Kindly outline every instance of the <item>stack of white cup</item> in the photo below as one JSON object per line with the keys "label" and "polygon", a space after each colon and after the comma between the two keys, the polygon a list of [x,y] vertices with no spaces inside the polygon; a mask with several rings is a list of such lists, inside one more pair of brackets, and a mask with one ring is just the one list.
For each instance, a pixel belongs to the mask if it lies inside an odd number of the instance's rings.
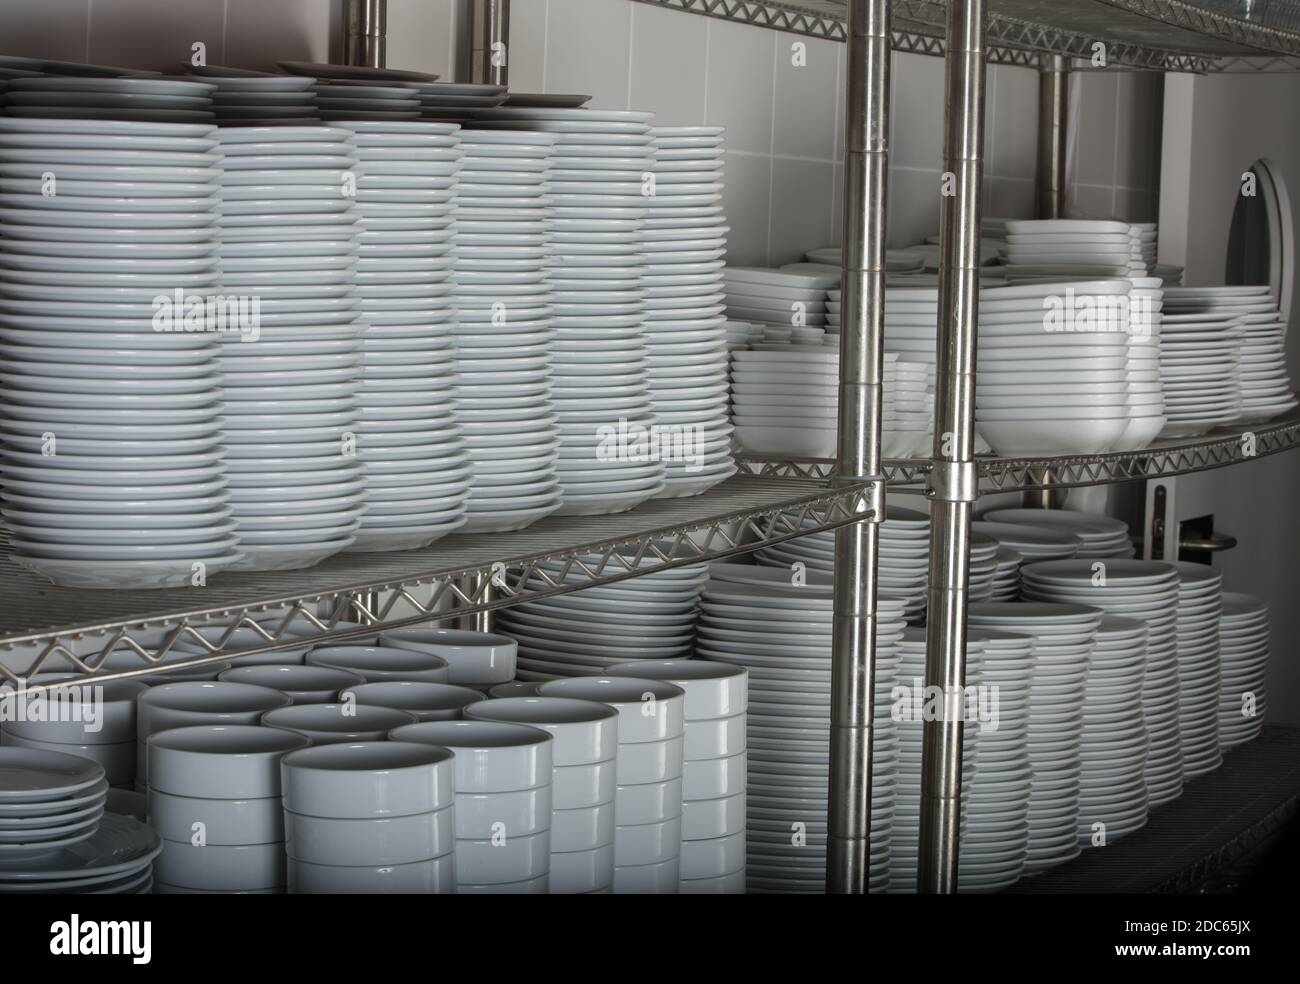
{"label": "stack of white cup", "polygon": [[615,803],[619,715],[614,708],[583,700],[535,696],[497,698],[471,705],[463,710],[466,719],[524,724],[547,731],[552,735],[552,789],[553,813],[551,831],[550,894],[607,894],[613,891],[615,868]]}
{"label": "stack of white cup", "polygon": [[301,749],[284,756],[281,765],[289,892],[295,894],[452,894],[455,890],[454,756],[448,749],[407,742],[378,741],[333,744]]}
{"label": "stack of white cup", "polygon": [[486,721],[446,720],[419,723],[396,728],[389,734],[392,740],[422,743],[450,749],[455,755],[456,791],[456,845],[457,893],[462,894],[549,894],[552,808],[553,740],[547,731],[522,725]]}
{"label": "stack of white cup", "polygon": [[155,891],[161,893],[283,893],[286,882],[284,831],[281,807],[280,760],[285,754],[308,746],[308,739],[292,733],[248,725],[187,727],[158,732],[148,739],[149,776],[149,823],[163,838],[163,850],[155,862]]}
{"label": "stack of white cup", "polygon": [[539,696],[566,697],[603,703],[613,707],[619,714],[617,765],[618,784],[615,799],[615,894],[677,894],[679,886],[682,839],[682,778],[685,738],[685,692],[674,684],[646,678],[611,676],[561,679],[549,682],[539,688]]}
{"label": "stack of white cup", "polygon": [[685,690],[685,722],[680,889],[682,894],[743,894],[745,889],[746,767],[748,672],[743,666],[691,659],[685,660],[640,661],[612,666],[609,672],[670,682]]}

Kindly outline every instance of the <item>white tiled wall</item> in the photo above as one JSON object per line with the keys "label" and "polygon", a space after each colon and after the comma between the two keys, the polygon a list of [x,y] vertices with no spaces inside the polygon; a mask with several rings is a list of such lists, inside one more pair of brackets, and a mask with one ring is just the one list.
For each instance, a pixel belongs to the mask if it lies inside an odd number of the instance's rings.
{"label": "white tiled wall", "polygon": [[[733,263],[783,263],[839,239],[844,45],[686,14],[624,0],[515,0],[512,11],[510,73],[516,89],[590,93],[594,107],[652,110],[664,124],[716,124],[728,128],[725,205],[731,227],[729,257]],[[187,63],[194,42],[204,43],[208,62],[268,70],[277,59],[328,60],[338,39],[339,0],[1,0],[0,46],[5,52],[173,70]],[[1154,213],[1158,83],[1145,75],[1077,75],[1079,125],[1070,184],[1072,215],[1144,219]],[[942,61],[905,53],[894,57],[889,229],[891,245],[913,244],[937,232],[942,146]],[[1034,70],[995,66],[989,68],[984,210],[987,215],[1031,217],[1034,209],[1037,79]],[[453,76],[462,0],[388,0],[388,64]]]}

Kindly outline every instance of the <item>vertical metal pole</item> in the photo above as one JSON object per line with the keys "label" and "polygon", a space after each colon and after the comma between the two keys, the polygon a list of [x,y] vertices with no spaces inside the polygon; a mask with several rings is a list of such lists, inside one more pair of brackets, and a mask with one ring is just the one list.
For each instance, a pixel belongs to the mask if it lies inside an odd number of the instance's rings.
{"label": "vertical metal pole", "polygon": [[1040,64],[1037,168],[1037,218],[1052,219],[1064,217],[1065,206],[1067,133],[1068,129],[1069,63],[1064,56],[1057,54],[1043,54]]}
{"label": "vertical metal pole", "polygon": [[344,63],[350,65],[382,68],[386,66],[386,28],[387,0],[345,0],[344,11],[345,40]]}
{"label": "vertical metal pole", "polygon": [[[843,273],[843,325],[841,335],[837,483],[854,482],[880,473],[888,142],[890,85],[889,0],[851,0],[848,16]],[[839,528],[836,535],[827,868],[827,889],[834,893],[865,894],[869,884],[871,794],[878,536],[884,495],[873,497],[874,512],[867,521]]]}
{"label": "vertical metal pole", "polygon": [[[945,168],[954,193],[942,199],[934,450],[930,486],[932,496],[927,638],[926,683],[948,693],[964,685],[971,512],[979,491],[973,453],[973,430],[979,287],[980,208],[987,11],[985,0],[949,0],[945,76]],[[941,719],[924,724],[918,891],[950,894],[957,889],[963,734],[962,721]]]}
{"label": "vertical metal pole", "polygon": [[508,63],[510,0],[474,0],[471,30],[471,81],[479,84],[508,85]]}

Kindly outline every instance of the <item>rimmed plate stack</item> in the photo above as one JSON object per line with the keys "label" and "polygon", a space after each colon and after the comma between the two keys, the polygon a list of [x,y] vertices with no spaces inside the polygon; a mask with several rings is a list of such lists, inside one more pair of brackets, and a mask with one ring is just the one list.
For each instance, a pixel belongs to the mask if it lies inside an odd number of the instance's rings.
{"label": "rimmed plate stack", "polygon": [[464,156],[460,163],[455,301],[457,308],[457,407],[466,437],[473,482],[468,503],[467,532],[520,529],[557,510],[562,502],[558,468],[559,421],[552,398],[552,350],[556,335],[550,324],[549,249],[551,155],[557,135],[545,132],[464,130],[461,135]]}
{"label": "rimmed plate stack", "polygon": [[202,66],[191,70],[198,79],[216,87],[211,96],[217,125],[232,126],[306,125],[317,120],[318,110],[313,77],[274,74],[220,66]]}
{"label": "rimmed plate stack", "polygon": [[1158,231],[1156,222],[1144,222],[1140,223],[1131,223],[1129,227],[1130,249],[1130,267],[1134,272],[1134,276],[1147,277],[1156,264],[1158,249]]}
{"label": "rimmed plate stack", "polygon": [[825,328],[827,321],[826,307],[827,291],[839,287],[839,275],[795,273],[769,268],[742,266],[727,266],[724,271],[726,304],[728,317],[795,328]]}
{"label": "rimmed plate stack", "polygon": [[1179,577],[1179,597],[1177,605],[1177,635],[1180,723],[1184,776],[1190,779],[1218,768],[1222,763],[1218,730],[1218,716],[1221,664],[1219,634],[1223,606],[1222,575],[1205,565],[1174,561]]}
{"label": "rimmed plate stack", "polygon": [[359,315],[362,324],[358,451],[367,473],[367,503],[352,551],[400,550],[425,546],[464,526],[471,473],[461,420],[455,400],[455,211],[460,153],[457,127],[449,123],[365,120],[340,122],[340,128],[351,132],[358,168],[355,206],[361,229],[355,278]]}
{"label": "rimmed plate stack", "polygon": [[1266,707],[1266,684],[1270,629],[1268,606],[1262,599],[1245,594],[1225,592],[1219,630],[1221,668],[1220,691],[1218,710],[1220,748],[1229,749],[1257,737],[1263,724]]}
{"label": "rimmed plate stack", "polygon": [[1021,569],[1024,596],[1030,599],[1091,605],[1113,614],[1146,621],[1149,633],[1146,672],[1143,681],[1143,711],[1150,744],[1144,770],[1150,807],[1159,806],[1181,795],[1183,780],[1183,759],[1180,734],[1179,677],[1177,634],[1179,575],[1172,565],[1155,561],[1110,559],[1102,561],[1092,560],[1054,561],[1027,565]]}
{"label": "rimmed plate stack", "polygon": [[218,240],[223,296],[256,313],[221,334],[222,410],[227,473],[245,556],[238,566],[252,571],[307,568],[353,544],[365,506],[365,472],[356,452],[356,435],[362,422],[358,402],[361,360],[359,301],[354,285],[358,228],[353,196],[346,194],[355,162],[348,130],[313,125],[309,127],[228,127],[216,131],[223,155]]}
{"label": "rimmed plate stack", "polygon": [[836,450],[838,351],[762,344],[732,353],[733,413],[737,439],[746,452],[763,455],[792,455],[800,457],[833,457]]}
{"label": "rimmed plate stack", "polygon": [[654,413],[662,432],[676,438],[660,451],[666,466],[666,487],[657,497],[696,495],[736,473],[731,451],[732,426],[728,412],[728,356],[723,298],[723,272],[727,227],[721,201],[723,148],[723,127],[654,127],[651,132],[654,139],[653,194],[646,199],[650,210],[642,232],[649,379]]}
{"label": "rimmed plate stack", "polygon": [[1187,312],[1168,300],[1161,315],[1160,336],[1160,370],[1167,422],[1160,437],[1182,437],[1197,436],[1238,420],[1242,413],[1241,353],[1247,332],[1239,314],[1232,310]]}
{"label": "rimmed plate stack", "polygon": [[[793,587],[787,571],[715,563],[703,597],[696,657],[744,666],[749,669],[747,892],[825,892],[827,786],[829,775],[831,593],[830,578],[810,572],[804,587]],[[889,687],[876,687],[871,834],[870,889],[885,892],[890,876],[890,833],[893,822],[897,746]],[[877,667],[882,679],[892,679],[904,627],[902,599],[878,598]]]}
{"label": "rimmed plate stack", "polygon": [[1145,621],[1113,615],[1105,615],[1098,629],[1090,663],[1084,702],[1083,730],[1080,747],[1081,772],[1078,823],[1079,844],[1085,849],[1106,846],[1146,825],[1149,808],[1144,770],[1149,744],[1142,703],[1143,683],[1147,666],[1148,630]]}
{"label": "rimmed plate stack", "polygon": [[321,77],[313,87],[319,116],[322,121],[385,121],[416,120],[420,118],[420,102],[416,93],[404,84],[387,84],[380,80],[327,78]]}
{"label": "rimmed plate stack", "polygon": [[[1053,556],[1035,555],[1033,559],[1067,559],[1070,555],[1082,558],[1133,557],[1134,549],[1127,523],[1109,516],[1065,509],[1033,509],[1010,508],[990,510],[981,517],[990,522],[1039,527],[1074,536],[1078,549],[1072,554]],[[1012,548],[1018,551],[1019,547],[1012,544]]]}
{"label": "rimmed plate stack", "polygon": [[187,312],[184,297],[211,293],[219,283],[213,239],[218,186],[213,126],[95,120],[0,119],[0,344],[3,384],[0,466],[5,514],[17,562],[63,585],[91,588],[178,587],[204,580],[240,559],[224,478],[220,436],[216,322],[203,304]]}
{"label": "rimmed plate stack", "polygon": [[507,98],[507,87],[502,85],[445,82],[441,81],[421,82],[413,81],[405,83],[405,87],[414,91],[418,99],[421,118],[449,122],[464,122],[473,117],[479,111],[496,107],[504,103]]}
{"label": "rimmed plate stack", "polygon": [[1030,690],[1029,731],[1029,761],[1034,776],[1029,806],[1029,840],[1025,874],[1038,873],[1078,855],[1078,821],[1082,768],[1080,749],[1086,680],[1096,632],[1104,613],[1088,605],[1016,602],[971,605],[969,618],[971,627],[1033,636],[1034,659]]}
{"label": "rimmed plate stack", "polygon": [[48,75],[10,80],[5,97],[6,114],[15,117],[145,122],[150,123],[200,124],[214,122],[212,97],[215,87],[205,82],[145,77],[100,78]]}
{"label": "rimmed plate stack", "polygon": [[[646,271],[640,240],[649,211],[641,179],[653,166],[652,114],[611,110],[500,108],[482,111],[474,126],[497,130],[540,130],[558,134],[552,166],[551,289],[553,296],[553,400],[559,417],[560,447],[559,470],[564,500],[559,515],[609,514],[628,510],[666,489],[660,434],[651,404],[647,336],[645,328],[646,294],[641,279]],[[638,176],[631,180],[586,180],[587,171],[609,171]]]}
{"label": "rimmed plate stack", "polygon": [[1000,544],[995,555],[995,569],[991,597],[987,600],[996,601],[1014,601],[1019,597],[1020,589],[1019,567],[1024,561],[1024,557],[1018,551]]}
{"label": "rimmed plate stack", "polygon": [[152,887],[152,861],[161,848],[161,840],[151,828],[134,819],[105,811],[108,787],[102,766],[75,756],[41,750],[0,747],[0,894],[53,894],[76,893],[113,894],[148,894]]}
{"label": "rimmed plate stack", "polygon": [[[1080,540],[1073,530],[1060,526],[1036,525],[1031,521],[994,521],[986,517],[975,521],[971,525],[972,533],[991,538],[999,544],[1017,552],[1028,562],[1069,559],[1078,556]],[[1041,510],[1023,510],[1032,514]]]}
{"label": "rimmed plate stack", "polygon": [[1085,279],[1145,274],[1145,268],[1139,271],[1134,267],[1129,222],[1072,219],[1044,219],[1040,220],[1013,220],[1006,223],[1006,274],[1011,281]]}

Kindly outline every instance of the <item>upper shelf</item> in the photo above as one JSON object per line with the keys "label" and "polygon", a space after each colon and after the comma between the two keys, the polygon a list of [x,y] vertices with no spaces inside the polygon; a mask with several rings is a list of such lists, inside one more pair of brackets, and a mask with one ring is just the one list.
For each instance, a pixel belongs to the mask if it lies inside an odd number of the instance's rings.
{"label": "upper shelf", "polygon": [[[1035,65],[1043,52],[1091,59],[1095,42],[1105,42],[1107,66],[1189,72],[1254,71],[1300,71],[1300,4],[1293,0],[1202,0],[1196,4],[1184,0],[989,0],[988,57],[993,63]],[[844,41],[847,0],[642,0],[655,5],[789,32]],[[892,39],[895,50],[942,55],[947,5],[943,0],[892,0]]]}

